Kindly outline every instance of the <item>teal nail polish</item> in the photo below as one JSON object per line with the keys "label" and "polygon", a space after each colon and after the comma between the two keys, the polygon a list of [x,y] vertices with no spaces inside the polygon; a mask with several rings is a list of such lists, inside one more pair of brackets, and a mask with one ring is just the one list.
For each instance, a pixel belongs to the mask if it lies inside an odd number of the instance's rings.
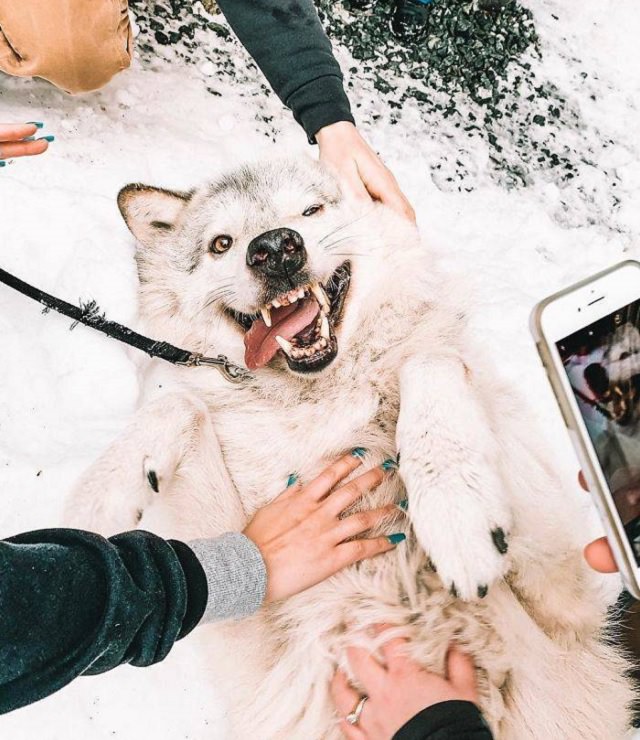
{"label": "teal nail polish", "polygon": [[397,504],[399,508],[403,510],[403,511],[407,511],[408,509],[408,500],[404,499]]}
{"label": "teal nail polish", "polygon": [[41,129],[44,127],[44,123],[43,122],[29,121],[30,122],[25,122],[29,125],[34,125],[37,127],[35,128]]}
{"label": "teal nail polish", "polygon": [[403,533],[395,533],[386,537],[390,543],[394,545],[398,544],[406,540],[406,535]]}
{"label": "teal nail polish", "polygon": [[6,162],[5,162],[1,160],[0,161],[0,167],[4,167],[6,166]]}
{"label": "teal nail polish", "polygon": [[40,137],[37,139],[35,140],[45,140],[49,142],[53,142],[55,140],[55,136],[51,135],[45,135],[47,136]]}
{"label": "teal nail polish", "polygon": [[297,474],[293,473],[292,473],[288,476],[287,483],[287,487],[289,487],[293,485],[297,482],[298,478]]}
{"label": "teal nail polish", "polygon": [[356,447],[351,451],[351,455],[356,458],[363,459],[367,452],[366,448],[360,447]]}
{"label": "teal nail polish", "polygon": [[381,466],[385,471],[394,470],[398,468],[397,462],[393,459],[388,459],[383,462]]}

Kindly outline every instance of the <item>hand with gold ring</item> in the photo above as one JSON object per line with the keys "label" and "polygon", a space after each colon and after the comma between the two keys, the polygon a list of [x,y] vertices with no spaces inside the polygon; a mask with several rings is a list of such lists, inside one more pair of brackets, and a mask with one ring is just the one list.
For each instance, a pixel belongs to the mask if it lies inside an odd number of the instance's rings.
{"label": "hand with gold ring", "polygon": [[[363,694],[354,689],[342,671],[337,671],[331,686],[332,695],[338,712],[342,719],[340,727],[347,740],[391,740],[398,730],[418,713],[430,706],[444,701],[457,700],[477,703],[478,699],[473,660],[452,645],[447,656],[446,678],[429,672],[408,657],[406,652],[408,641],[403,638],[394,638],[387,641],[380,647],[384,665],[377,660],[365,649],[357,647],[347,648],[347,659],[355,677],[364,690]],[[390,624],[377,628],[379,633],[390,628]]]}

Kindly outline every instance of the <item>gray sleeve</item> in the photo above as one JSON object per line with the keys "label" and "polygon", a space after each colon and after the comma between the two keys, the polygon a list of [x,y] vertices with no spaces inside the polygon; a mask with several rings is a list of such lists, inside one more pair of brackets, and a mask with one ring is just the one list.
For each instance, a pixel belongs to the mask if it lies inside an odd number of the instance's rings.
{"label": "gray sleeve", "polygon": [[205,573],[208,590],[207,604],[200,624],[227,619],[238,619],[252,615],[259,609],[264,600],[266,589],[266,568],[261,554],[257,546],[242,533],[227,533],[215,538],[190,541],[188,545],[200,562]]}

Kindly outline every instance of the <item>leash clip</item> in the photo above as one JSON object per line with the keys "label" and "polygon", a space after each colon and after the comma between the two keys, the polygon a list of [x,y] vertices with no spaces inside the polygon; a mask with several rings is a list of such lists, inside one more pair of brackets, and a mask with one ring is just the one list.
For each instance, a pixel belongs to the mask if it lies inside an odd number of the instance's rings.
{"label": "leash clip", "polygon": [[231,362],[225,355],[219,355],[213,358],[204,356],[199,353],[192,353],[186,361],[182,364],[187,367],[210,366],[215,367],[224,375],[227,380],[233,383],[238,384],[250,379],[253,377],[248,370]]}

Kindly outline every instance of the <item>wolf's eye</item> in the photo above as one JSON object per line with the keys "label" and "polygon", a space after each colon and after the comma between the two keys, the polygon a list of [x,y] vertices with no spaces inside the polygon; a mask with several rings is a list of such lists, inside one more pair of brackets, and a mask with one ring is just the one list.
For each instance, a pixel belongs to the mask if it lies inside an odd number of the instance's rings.
{"label": "wolf's eye", "polygon": [[323,205],[320,204],[316,204],[309,207],[304,211],[303,211],[302,215],[306,217],[311,216],[315,214],[323,209]]}
{"label": "wolf's eye", "polygon": [[233,244],[233,240],[231,236],[227,235],[217,235],[211,242],[209,247],[209,251],[214,253],[219,254],[226,252]]}

